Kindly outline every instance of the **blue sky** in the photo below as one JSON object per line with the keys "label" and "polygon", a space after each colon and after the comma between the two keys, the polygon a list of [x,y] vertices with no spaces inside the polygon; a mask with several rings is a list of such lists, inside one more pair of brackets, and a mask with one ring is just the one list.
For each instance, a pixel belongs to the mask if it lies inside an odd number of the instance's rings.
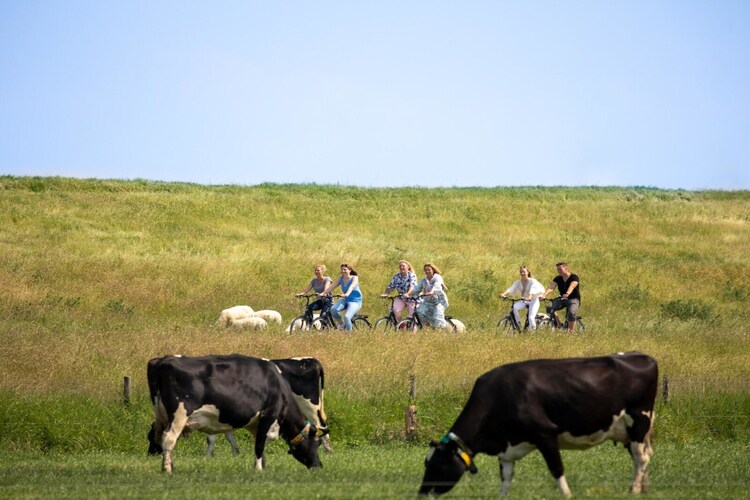
{"label": "blue sky", "polygon": [[367,186],[615,185],[689,189],[750,189],[750,1],[421,1],[335,2],[235,1],[156,1],[0,0],[0,174],[166,180],[206,184],[327,183]]}

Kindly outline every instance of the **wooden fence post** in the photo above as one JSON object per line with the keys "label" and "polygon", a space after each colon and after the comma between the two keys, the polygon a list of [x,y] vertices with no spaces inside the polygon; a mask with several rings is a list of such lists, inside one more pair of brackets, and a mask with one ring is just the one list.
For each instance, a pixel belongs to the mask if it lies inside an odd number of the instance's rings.
{"label": "wooden fence post", "polygon": [[669,378],[666,374],[663,377],[663,401],[665,405],[669,405],[669,396],[670,398],[669,389]]}
{"label": "wooden fence post", "polygon": [[410,403],[405,410],[405,436],[408,440],[414,438],[417,430],[417,422],[416,407],[413,403],[416,395],[416,378],[414,374],[411,374],[409,378],[409,399]]}
{"label": "wooden fence post", "polygon": [[129,406],[131,399],[131,376],[125,376],[123,380],[123,388],[122,397],[124,406]]}

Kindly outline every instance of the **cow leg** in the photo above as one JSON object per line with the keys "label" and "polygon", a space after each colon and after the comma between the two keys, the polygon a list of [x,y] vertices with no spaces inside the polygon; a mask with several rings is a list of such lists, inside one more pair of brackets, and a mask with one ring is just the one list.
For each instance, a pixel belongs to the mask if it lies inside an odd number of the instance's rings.
{"label": "cow leg", "polygon": [[239,454],[239,449],[237,440],[235,435],[234,432],[228,432],[224,434],[226,438],[229,443],[230,443],[233,455],[236,456]]}
{"label": "cow leg", "polygon": [[562,494],[567,497],[571,497],[571,493],[564,475],[564,471],[561,457],[556,437],[551,438],[537,443],[537,447],[543,456],[550,472],[555,479]]}
{"label": "cow leg", "polygon": [[264,450],[268,432],[275,421],[273,417],[262,416],[259,421],[256,433],[255,448],[255,457],[256,455],[255,469],[259,471],[263,470],[264,464],[263,458]]}
{"label": "cow leg", "polygon": [[501,496],[508,496],[512,478],[514,473],[514,462],[500,459],[499,461],[500,467],[500,474],[502,479],[500,493]]}
{"label": "cow leg", "polygon": [[173,416],[172,421],[163,434],[162,440],[163,458],[162,470],[172,475],[173,469],[173,459],[172,455],[174,447],[188,420],[187,414],[184,403],[180,402]]}
{"label": "cow leg", "polygon": [[650,436],[646,436],[643,443],[631,442],[629,448],[633,462],[633,480],[630,491],[633,494],[647,493],[649,483],[648,476],[648,468],[650,460],[653,455],[653,449],[650,442]]}
{"label": "cow leg", "polygon": [[211,456],[217,440],[217,435],[207,434],[206,437],[207,446],[206,453],[205,451],[206,456]]}

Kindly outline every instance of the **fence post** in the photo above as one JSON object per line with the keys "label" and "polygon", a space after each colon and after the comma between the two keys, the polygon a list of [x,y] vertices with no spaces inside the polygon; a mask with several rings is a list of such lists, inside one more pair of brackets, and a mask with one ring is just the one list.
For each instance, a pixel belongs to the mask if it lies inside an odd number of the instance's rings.
{"label": "fence post", "polygon": [[666,374],[663,377],[663,400],[665,405],[668,405],[670,396],[669,389],[669,378]]}
{"label": "fence post", "polygon": [[408,440],[414,438],[417,430],[417,422],[416,407],[413,403],[416,393],[416,378],[414,374],[410,374],[409,381],[409,400],[410,404],[405,408],[405,436]]}
{"label": "fence post", "polygon": [[124,376],[123,383],[123,388],[122,397],[124,406],[129,406],[131,399],[131,376]]}

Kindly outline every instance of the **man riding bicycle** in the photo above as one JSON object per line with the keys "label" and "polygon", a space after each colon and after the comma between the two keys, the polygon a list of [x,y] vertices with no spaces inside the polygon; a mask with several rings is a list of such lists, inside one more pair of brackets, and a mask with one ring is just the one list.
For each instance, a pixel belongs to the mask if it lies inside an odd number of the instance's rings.
{"label": "man riding bicycle", "polygon": [[576,314],[580,304],[579,276],[569,271],[568,264],[564,262],[560,262],[555,265],[559,276],[554,278],[552,282],[544,293],[542,298],[546,298],[548,294],[552,292],[557,288],[561,295],[553,300],[547,308],[548,314],[552,315],[556,311],[565,308],[566,310],[567,327],[569,332],[574,332],[576,323]]}

